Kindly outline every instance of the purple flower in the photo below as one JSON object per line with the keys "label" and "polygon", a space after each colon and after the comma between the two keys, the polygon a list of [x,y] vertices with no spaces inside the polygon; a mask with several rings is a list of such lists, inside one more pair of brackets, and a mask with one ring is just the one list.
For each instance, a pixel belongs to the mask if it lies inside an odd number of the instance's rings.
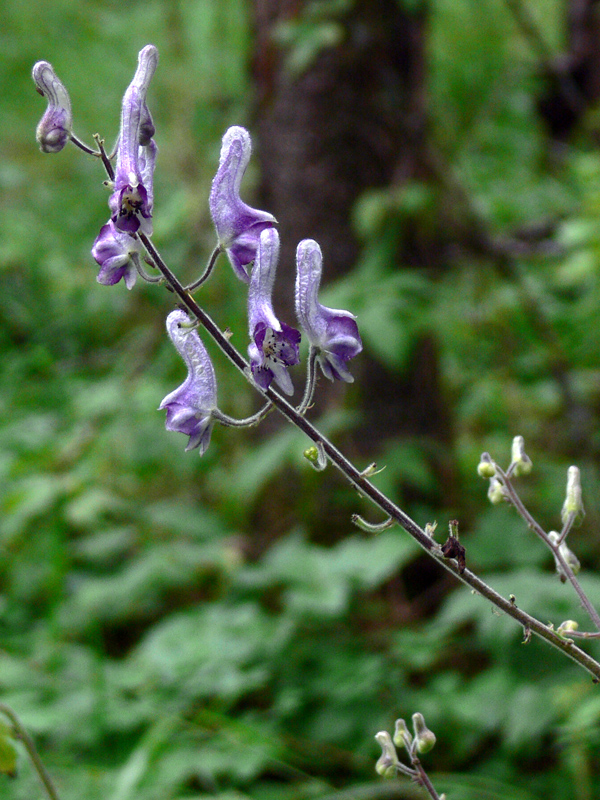
{"label": "purple flower", "polygon": [[362,351],[362,343],[354,315],[347,311],[328,308],[318,303],[318,293],[321,279],[322,263],[322,254],[317,241],[308,239],[300,242],[297,249],[297,272],[295,298],[297,318],[311,345],[318,349],[317,360],[324,375],[331,380],[335,379],[353,382],[353,378],[345,363]]}
{"label": "purple flower", "polygon": [[144,233],[151,234],[152,226],[151,222],[153,199],[153,189],[152,180],[157,148],[153,140],[154,127],[146,102],[146,97],[149,84],[157,65],[158,53],[154,45],[148,45],[140,51],[138,58],[138,67],[131,83],[125,93],[122,104],[121,124],[115,173],[114,190],[109,200],[112,221],[118,230],[128,233],[136,233],[140,228]]}
{"label": "purple flower", "polygon": [[255,264],[250,277],[248,300],[249,332],[252,341],[248,348],[252,374],[257,384],[265,391],[274,379],[285,393],[289,395],[293,394],[293,385],[286,368],[299,363],[299,345],[301,337],[299,331],[279,322],[273,311],[271,298],[279,251],[279,237],[275,228],[270,227],[261,232]]}
{"label": "purple flower", "polygon": [[184,433],[190,437],[185,451],[199,447],[200,456],[204,453],[209,445],[214,421],[212,414],[217,402],[217,394],[216,379],[213,367],[207,352],[189,317],[182,310],[174,310],[167,318],[166,325],[168,334],[188,369],[188,377],[179,387],[164,398],[159,408],[167,410],[166,423],[166,430]]}
{"label": "purple flower", "polygon": [[226,251],[237,276],[245,282],[249,281],[247,266],[255,259],[261,232],[275,223],[275,218],[269,213],[251,208],[240,199],[240,185],[251,155],[251,141],[248,133],[243,127],[230,127],[223,136],[219,167],[212,184],[209,201],[210,211],[216,230],[221,249]]}
{"label": "purple flower", "polygon": [[132,289],[136,281],[138,272],[136,263],[139,256],[140,246],[136,239],[131,236],[116,229],[112,221],[109,221],[101,230],[93,245],[92,252],[93,257],[101,267],[97,277],[99,283],[105,285],[113,285],[123,279],[127,289]]}
{"label": "purple flower", "polygon": [[48,107],[36,129],[36,138],[43,152],[58,152],[62,150],[70,138],[72,127],[72,118],[70,98],[66,89],[55,73],[51,65],[45,61],[40,61],[33,66],[32,76],[38,92],[48,100]]}

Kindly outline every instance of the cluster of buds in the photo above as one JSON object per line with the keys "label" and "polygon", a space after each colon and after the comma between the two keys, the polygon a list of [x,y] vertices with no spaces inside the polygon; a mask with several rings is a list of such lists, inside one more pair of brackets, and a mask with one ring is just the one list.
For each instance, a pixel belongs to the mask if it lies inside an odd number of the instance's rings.
{"label": "cluster of buds", "polygon": [[[395,723],[395,729],[393,737],[386,731],[380,731],[374,736],[382,750],[381,755],[377,761],[375,767],[376,772],[382,777],[391,778],[401,773],[420,783],[422,782],[423,773],[420,765],[419,756],[428,752],[433,748],[436,742],[436,735],[427,727],[422,713],[418,712],[412,715],[413,733],[410,732],[404,719],[398,719]],[[406,749],[412,767],[403,763],[398,756],[398,749]]]}
{"label": "cluster of buds", "polygon": [[[220,252],[226,254],[237,277],[248,285],[249,372],[257,388],[266,394],[273,382],[288,396],[295,392],[288,369],[299,363],[301,331],[279,320],[273,308],[272,297],[279,255],[279,236],[274,215],[248,206],[240,197],[241,183],[251,156],[251,139],[244,127],[230,127],[223,137],[218,168],[210,191],[209,206],[218,239],[205,276],[194,284],[195,289],[208,277]],[[148,88],[159,61],[156,47],[149,44],[139,52],[137,70],[122,99],[120,132],[115,153],[109,158],[102,149],[99,153],[113,179],[107,182],[112,192],[109,199],[110,218],[100,231],[92,247],[92,255],[100,267],[97,279],[103,285],[114,285],[121,281],[131,290],[139,276],[146,280],[160,280],[147,275],[141,267],[141,257],[154,266],[144,247],[152,233],[153,177],[157,153],[154,124],[147,103]],[[353,382],[347,363],[363,349],[354,314],[347,311],[328,308],[318,301],[322,270],[322,255],[318,243],[309,239],[299,242],[296,257],[295,305],[298,322],[310,345],[309,364],[318,364],[325,378]],[[217,409],[217,387],[214,369],[196,328],[198,322],[180,309],[169,314],[166,331],[189,371],[182,386],[166,396],[159,407],[167,411],[166,428],[189,436],[186,450],[198,448],[201,455],[208,447],[214,422],[237,425],[245,422],[229,418]],[[37,137],[43,152],[59,152],[69,140],[91,153],[73,134],[70,96],[48,62],[37,62],[32,73],[38,90],[48,99],[48,107],[38,127]],[[298,410],[304,413],[312,396],[315,377],[309,368],[305,398]],[[254,425],[256,415],[247,422]],[[110,162],[116,157],[114,171]]]}
{"label": "cluster of buds", "polygon": [[[566,494],[561,513],[562,529],[560,533],[551,530],[548,534],[540,533],[552,551],[558,576],[563,583],[569,579],[568,571],[575,575],[580,571],[580,561],[566,544],[566,538],[572,527],[580,525],[585,515],[582,499],[580,471],[576,466],[569,466],[567,474]],[[505,473],[501,470],[488,453],[483,453],[477,468],[478,474],[485,479],[489,479],[488,497],[493,504],[507,501],[517,503],[510,482],[511,477],[529,474],[532,468],[531,460],[525,451],[523,436],[515,436],[512,443],[511,454],[511,462]]]}

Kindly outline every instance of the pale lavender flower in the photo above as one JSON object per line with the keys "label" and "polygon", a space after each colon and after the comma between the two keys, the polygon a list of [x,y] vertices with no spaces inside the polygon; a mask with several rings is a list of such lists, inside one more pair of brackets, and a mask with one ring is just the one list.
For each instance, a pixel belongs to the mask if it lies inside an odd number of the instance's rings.
{"label": "pale lavender flower", "polygon": [[123,98],[119,139],[113,192],[109,200],[112,221],[118,230],[129,233],[136,233],[139,229],[146,234],[152,233],[153,173],[157,147],[153,141],[154,127],[146,102],[146,97],[149,84],[157,65],[158,55],[157,49],[152,45],[148,45],[139,52],[136,73]]}
{"label": "pale lavender flower", "polygon": [[200,456],[205,452],[210,442],[212,429],[214,422],[213,415],[217,402],[217,390],[215,372],[207,352],[192,322],[185,312],[176,309],[168,315],[166,323],[168,335],[187,366],[188,375],[185,381],[179,387],[164,398],[159,408],[167,411],[166,424],[167,430],[183,433],[190,437],[185,451],[199,447]]}
{"label": "pale lavender flower", "polygon": [[40,61],[33,66],[32,76],[38,92],[48,100],[48,107],[36,129],[36,138],[43,152],[54,153],[62,150],[70,138],[72,129],[72,116],[70,98],[65,87],[56,75],[52,66],[47,61]]}
{"label": "pale lavender flower", "polygon": [[105,285],[113,285],[123,279],[128,290],[133,288],[138,274],[137,263],[140,251],[140,246],[137,240],[128,234],[118,231],[111,220],[101,228],[100,232],[94,243],[92,250],[92,255],[101,268],[96,279],[99,283]]}
{"label": "pale lavender flower", "polygon": [[320,285],[322,268],[322,254],[317,241],[307,239],[299,243],[296,256],[297,270],[295,298],[297,318],[311,345],[318,349],[317,360],[323,373],[330,380],[335,379],[353,382],[353,377],[347,369],[346,362],[362,351],[362,343],[354,315],[347,311],[328,308],[318,302],[318,293]]}
{"label": "pale lavender flower", "polygon": [[251,155],[251,142],[249,134],[244,128],[235,126],[228,129],[223,137],[218,170],[213,181],[209,201],[210,211],[216,230],[220,247],[226,251],[236,274],[242,281],[249,282],[247,266],[255,259],[261,232],[275,223],[275,218],[269,213],[251,208],[240,199],[240,185]]}
{"label": "pale lavender flower", "polygon": [[250,277],[248,300],[249,331],[252,343],[248,347],[252,374],[257,384],[263,389],[268,389],[273,379],[287,395],[293,394],[293,385],[286,367],[299,363],[299,346],[301,335],[297,330],[279,322],[273,311],[271,299],[279,252],[279,237],[276,229],[272,227],[261,231],[255,264]]}

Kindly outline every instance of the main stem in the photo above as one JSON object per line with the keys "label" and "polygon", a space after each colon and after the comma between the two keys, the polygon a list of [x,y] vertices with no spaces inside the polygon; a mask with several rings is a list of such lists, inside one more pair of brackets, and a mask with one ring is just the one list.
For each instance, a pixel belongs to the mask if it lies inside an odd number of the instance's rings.
{"label": "main stem", "polygon": [[[445,560],[438,545],[424,530],[378,489],[325,437],[282,396],[272,389],[262,390],[255,386],[285,418],[306,434],[316,444],[320,444],[332,463],[360,493],[367,497],[385,513],[391,517],[436,561],[460,580],[523,626],[527,638],[532,633],[543,639],[569,657],[591,674],[596,682],[600,682],[600,664],[575,645],[572,640],[561,637],[552,629],[519,608],[514,601],[508,600],[499,594],[469,570],[460,571],[454,560]],[[140,232],[139,237],[157,267],[181,302],[198,320],[237,369],[248,379],[249,365],[209,316],[198,304],[167,266],[149,238]]]}

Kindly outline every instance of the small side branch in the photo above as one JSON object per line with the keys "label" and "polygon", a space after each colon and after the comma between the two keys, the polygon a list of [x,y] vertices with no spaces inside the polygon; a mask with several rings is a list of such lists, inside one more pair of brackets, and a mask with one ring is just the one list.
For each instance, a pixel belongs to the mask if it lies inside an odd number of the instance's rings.
{"label": "small side branch", "polygon": [[44,788],[49,800],[60,800],[58,793],[54,786],[52,781],[40,758],[33,741],[24,727],[16,713],[7,705],[0,703],[0,712],[10,720],[17,737],[24,745],[31,762],[38,777]]}

